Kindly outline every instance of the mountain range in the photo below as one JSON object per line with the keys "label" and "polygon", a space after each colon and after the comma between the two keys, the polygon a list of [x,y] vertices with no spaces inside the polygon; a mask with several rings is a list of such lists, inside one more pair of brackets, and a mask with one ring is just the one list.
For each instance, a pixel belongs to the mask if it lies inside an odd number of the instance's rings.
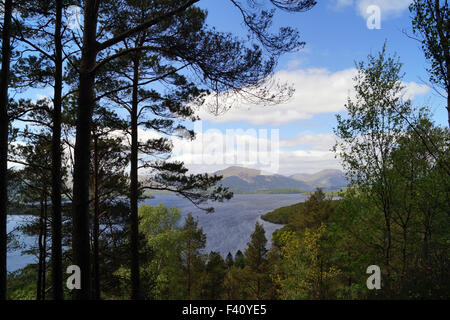
{"label": "mountain range", "polygon": [[224,176],[220,183],[221,185],[228,188],[233,191],[247,192],[268,191],[276,189],[298,189],[304,191],[312,191],[319,187],[327,191],[336,191],[348,185],[348,183],[342,171],[333,169],[326,169],[313,174],[296,174],[288,176],[263,172],[260,170],[236,166],[232,166],[223,170],[218,170],[215,174]]}

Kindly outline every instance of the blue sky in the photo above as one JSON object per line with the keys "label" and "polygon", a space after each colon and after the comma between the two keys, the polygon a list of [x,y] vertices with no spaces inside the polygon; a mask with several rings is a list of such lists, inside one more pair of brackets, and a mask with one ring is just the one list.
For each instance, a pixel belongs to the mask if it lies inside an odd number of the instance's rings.
{"label": "blue sky", "polygon": [[[411,0],[320,0],[313,9],[304,13],[289,13],[278,11],[275,17],[273,29],[283,26],[289,26],[299,30],[302,41],[306,42],[305,49],[281,57],[274,77],[292,85],[296,90],[292,99],[286,104],[268,107],[236,104],[225,114],[215,117],[202,110],[198,113],[203,120],[197,126],[197,139],[191,143],[174,139],[175,151],[172,159],[184,161],[192,172],[212,172],[233,165],[252,167],[279,174],[311,173],[330,168],[340,169],[339,162],[330,150],[335,140],[333,129],[336,125],[335,114],[345,114],[344,104],[352,91],[355,61],[364,60],[368,54],[378,52],[386,40],[389,53],[397,53],[404,64],[405,82],[409,96],[417,106],[430,106],[436,122],[443,126],[447,126],[447,115],[444,107],[445,101],[424,83],[428,78],[426,71],[427,64],[418,42],[407,37],[404,32],[411,34],[411,22],[408,6]],[[199,5],[209,11],[207,23],[221,31],[230,32],[245,39],[247,32],[239,13],[229,0],[200,0]],[[380,10],[381,29],[368,29],[366,7],[376,5]],[[29,90],[25,96],[38,98],[52,94],[50,88]],[[141,139],[156,137],[152,132],[140,131]],[[234,145],[227,149],[229,141]],[[265,143],[271,147],[264,149]],[[269,0],[259,1],[268,4]]]}
{"label": "blue sky", "polygon": [[[404,81],[407,86],[409,96],[416,105],[429,105],[434,114],[434,120],[439,124],[445,126],[447,122],[447,115],[443,106],[445,101],[426,85],[428,78],[426,71],[427,64],[418,42],[407,37],[404,32],[411,34],[411,20],[408,8],[410,0],[329,0],[320,2],[310,11],[303,13],[278,12],[275,18],[274,28],[281,26],[288,26],[296,28],[300,31],[301,39],[306,42],[305,48],[297,52],[285,55],[280,59],[276,76],[294,85],[296,92],[292,100],[286,105],[267,107],[256,106],[236,107],[219,117],[203,116],[202,128],[204,137],[208,136],[206,130],[215,131],[214,135],[225,134],[226,129],[240,128],[244,130],[255,129],[279,130],[280,142],[280,159],[278,167],[275,171],[282,174],[290,174],[298,172],[313,172],[327,168],[341,168],[329,149],[333,143],[333,128],[336,124],[335,113],[345,114],[344,103],[351,90],[355,61],[364,60],[369,53],[378,53],[386,40],[389,53],[397,53],[403,63]],[[208,9],[208,24],[215,26],[218,30],[231,32],[242,37],[247,36],[240,15],[230,2],[225,0],[201,0],[200,6]],[[366,10],[369,5],[377,5],[380,9],[381,29],[368,29],[367,24],[367,15]],[[226,164],[206,165],[197,163],[190,166],[195,171],[207,170],[211,171],[227,166]],[[263,168],[259,163],[235,163],[257,168]],[[210,143],[217,143],[217,140],[209,139]],[[208,151],[219,152],[212,147]],[[202,140],[203,147],[209,143]],[[186,157],[181,156],[177,159],[186,160]]]}

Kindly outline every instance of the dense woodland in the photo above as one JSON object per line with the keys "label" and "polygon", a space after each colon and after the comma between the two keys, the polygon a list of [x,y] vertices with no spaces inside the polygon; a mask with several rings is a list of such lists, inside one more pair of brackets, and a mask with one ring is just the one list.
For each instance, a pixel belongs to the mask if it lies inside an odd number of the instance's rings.
{"label": "dense woodland", "polygon": [[[208,214],[214,214],[210,202],[228,200],[233,193],[219,185],[220,176],[189,174],[183,163],[167,161],[172,151],[171,137],[195,138],[188,124],[197,120],[196,109],[204,106],[218,117],[227,110],[227,95],[270,107],[288,100],[293,94],[292,88],[271,78],[281,55],[303,47],[298,31],[287,26],[274,33],[270,32],[275,9],[305,15],[317,2],[312,0],[229,1],[235,6],[250,36],[244,40],[206,25],[207,12],[196,5],[198,0],[150,0],[22,1],[6,0],[2,1],[0,105],[0,299],[387,299],[447,299],[450,291],[450,129],[436,125],[427,106],[415,106],[404,97],[400,57],[389,53],[389,43],[357,64],[358,73],[354,80],[356,96],[348,99],[346,117],[337,116],[335,152],[352,184],[334,201],[319,189],[304,203],[274,211],[264,218],[284,225],[274,234],[270,248],[262,225],[257,223],[246,250],[222,256],[216,252],[205,253],[206,236],[191,213],[182,222],[181,213],[176,207],[138,205],[150,191],[170,191],[185,197]],[[414,37],[420,42],[429,64],[430,84],[444,93],[450,122],[448,65],[450,61],[448,1],[415,0],[410,7]],[[20,232],[38,238],[36,248],[26,248],[26,253],[36,255],[38,262],[7,275],[6,266],[7,251],[21,249],[21,240],[6,232],[7,214],[24,213],[32,215],[32,222],[20,226]],[[382,290],[366,289],[366,267],[377,264],[382,270]],[[81,271],[81,289],[66,289],[67,266],[78,265]],[[65,9],[73,4],[83,8],[79,28],[69,28]],[[139,135],[142,129],[158,133],[162,138],[143,141]],[[27,92],[50,91],[50,97],[34,100],[27,98]]]}

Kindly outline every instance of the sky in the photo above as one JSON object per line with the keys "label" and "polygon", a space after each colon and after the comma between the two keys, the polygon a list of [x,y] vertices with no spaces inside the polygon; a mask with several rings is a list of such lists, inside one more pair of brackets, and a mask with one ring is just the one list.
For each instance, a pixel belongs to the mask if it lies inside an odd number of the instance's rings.
{"label": "sky", "polygon": [[[365,60],[368,54],[377,54],[386,40],[388,52],[398,54],[403,64],[404,84],[407,88],[406,95],[416,106],[429,106],[438,125],[447,126],[447,114],[444,106],[446,102],[427,85],[427,64],[419,43],[406,35],[412,33],[410,14],[408,8],[411,0],[318,0],[318,4],[311,10],[303,13],[290,13],[278,11],[275,16],[273,30],[283,26],[293,27],[300,32],[301,40],[306,43],[305,47],[296,52],[281,56],[274,77],[296,89],[293,97],[286,103],[274,106],[233,104],[230,110],[218,116],[213,116],[203,108],[197,111],[202,121],[187,125],[196,130],[197,138],[192,142],[174,138],[174,151],[171,160],[183,161],[192,173],[213,172],[231,166],[242,166],[260,169],[265,172],[288,175],[300,173],[314,173],[324,169],[341,169],[340,162],[330,150],[336,141],[332,129],[337,125],[336,114],[345,115],[345,105],[347,98],[353,94],[353,78],[356,72],[355,62]],[[201,0],[198,5],[208,11],[207,23],[220,31],[230,32],[245,40],[248,34],[239,13],[229,0]],[[32,91],[36,99],[52,93],[51,88]],[[156,137],[155,133],[141,130],[139,134],[141,140]],[[378,10],[380,20],[372,19]],[[270,0],[259,0],[260,3],[268,4]]]}
{"label": "sky", "polygon": [[[428,76],[426,72],[427,63],[418,42],[408,37],[412,33],[409,9],[410,0],[319,0],[317,5],[310,11],[303,13],[277,12],[273,27],[288,26],[298,29],[305,47],[297,52],[283,55],[277,67],[275,77],[292,85],[295,89],[294,95],[288,103],[276,106],[236,105],[222,115],[214,116],[203,110],[198,111],[202,121],[201,125],[197,124],[197,140],[190,144],[185,142],[175,143],[176,149],[174,159],[184,161],[193,172],[213,171],[233,165],[242,165],[280,174],[312,173],[325,169],[341,169],[340,162],[330,150],[336,140],[332,130],[336,125],[336,113],[345,114],[345,103],[348,96],[352,96],[353,80],[355,73],[355,62],[365,60],[370,53],[376,54],[387,40],[387,52],[398,54],[403,65],[404,83],[407,89],[406,95],[417,106],[430,106],[437,124],[445,125],[447,120],[444,105],[445,101],[427,85]],[[230,2],[225,0],[202,0],[199,5],[209,11],[207,23],[222,31],[228,31],[244,38],[246,34],[240,15]],[[374,7],[379,9],[379,26],[373,18]],[[275,143],[273,151],[279,150],[278,155],[272,154],[271,143]]]}

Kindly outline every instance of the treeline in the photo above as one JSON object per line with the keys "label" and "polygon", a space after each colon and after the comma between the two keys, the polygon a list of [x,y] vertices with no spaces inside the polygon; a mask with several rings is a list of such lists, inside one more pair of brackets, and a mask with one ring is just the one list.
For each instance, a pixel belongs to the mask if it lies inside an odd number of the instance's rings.
{"label": "treeline", "polygon": [[260,217],[265,221],[277,224],[288,224],[290,220],[294,216],[299,212],[303,211],[303,209],[305,205],[305,203],[301,202],[296,204],[279,208],[265,214]]}
{"label": "treeline", "polygon": [[[270,248],[262,225],[257,223],[245,250],[223,256],[217,252],[205,253],[206,235],[191,214],[187,215],[181,224],[181,211],[174,207],[167,208],[163,203],[156,206],[142,205],[139,210],[141,235],[140,242],[140,271],[142,283],[142,294],[144,299],[229,299],[234,300],[249,299],[253,300],[260,299],[325,298],[340,297],[336,295],[319,293],[324,285],[330,285],[327,278],[315,285],[312,276],[317,274],[318,264],[310,262],[293,265],[290,257],[286,256],[291,243],[282,242],[288,238],[294,242],[294,233],[283,230],[274,235],[274,245]],[[123,299],[130,290],[130,281],[131,273],[127,261],[128,240],[111,232],[104,232],[101,238],[101,247],[99,259],[102,272],[100,279],[101,287],[101,297],[105,299]],[[37,269],[35,265],[31,265],[15,272],[10,277],[9,299],[33,299],[40,290],[39,286],[40,282],[35,282]],[[293,221],[289,226],[294,226],[298,232],[305,231],[306,226],[312,229],[329,214],[329,205],[320,189],[305,204],[311,211],[301,216],[310,223],[297,224]],[[314,260],[311,254],[318,254],[322,246],[312,232],[305,239],[307,247],[300,245],[294,248],[293,254],[298,255],[306,254],[306,259],[310,258]],[[301,278],[302,284],[290,284],[292,272],[305,272]],[[33,234],[28,225],[22,231]],[[302,295],[294,295],[291,290],[302,291]],[[44,288],[51,285],[50,279],[42,279],[47,282]],[[41,294],[45,297],[45,289]]]}
{"label": "treeline", "polygon": [[[141,235],[140,242],[140,272],[143,285],[142,295],[144,299],[325,299],[447,299],[450,286],[448,262],[450,231],[448,217],[448,208],[433,208],[433,220],[419,210],[411,212],[410,225],[406,230],[395,224],[390,235],[394,244],[391,249],[389,275],[385,259],[386,229],[382,218],[384,214],[377,206],[376,200],[361,190],[353,188],[340,200],[333,200],[319,189],[300,205],[291,206],[286,225],[272,234],[272,245],[269,249],[263,226],[257,223],[244,252],[229,253],[224,257],[218,252],[205,253],[206,235],[190,213],[181,224],[181,211],[174,207],[142,205],[139,210]],[[105,299],[122,299],[130,289],[130,269],[127,262],[128,239],[121,236],[119,222],[117,232],[102,232],[99,260],[102,272],[99,280],[101,297]],[[37,267],[30,265],[10,275],[10,299],[34,299],[40,282],[35,282]],[[381,267],[382,290],[368,290],[366,283],[368,276],[366,268],[374,264]],[[408,199],[424,205],[426,201]],[[424,231],[433,233],[427,236]]]}
{"label": "treeline", "polygon": [[[39,217],[35,228],[39,241],[38,250],[39,262],[37,299],[49,298],[60,299],[67,298],[65,286],[66,265],[77,265],[81,272],[81,288],[72,292],[75,299],[101,299],[102,254],[111,256],[106,264],[120,263],[113,258],[126,255],[130,271],[130,292],[123,297],[142,299],[140,273],[140,242],[138,204],[145,190],[171,191],[187,198],[196,205],[209,212],[214,209],[204,206],[206,200],[220,201],[231,198],[231,192],[216,185],[221,177],[204,174],[189,174],[183,163],[169,161],[174,136],[193,140],[194,134],[188,124],[199,119],[194,112],[201,106],[218,116],[228,108],[227,97],[268,105],[280,103],[292,96],[292,87],[271,79],[278,60],[282,54],[304,47],[297,31],[286,26],[273,34],[271,30],[275,9],[292,12],[305,12],[317,3],[311,0],[283,1],[269,0],[268,7],[230,0],[230,4],[242,18],[250,37],[244,40],[206,24],[207,12],[198,6],[199,0],[138,0],[132,1],[102,0],[67,1],[63,0],[35,1],[4,0],[1,5],[2,25],[0,88],[0,301],[7,298],[7,256],[9,236],[6,227],[8,213],[23,208],[34,210]],[[128,239],[126,250],[116,252],[101,241],[105,232],[115,236],[114,241]],[[151,131],[150,138],[142,136],[142,130]],[[146,179],[139,179],[138,171],[145,171]]]}
{"label": "treeline", "polygon": [[[264,219],[287,224],[273,234],[273,241],[280,258],[280,297],[286,299],[366,299],[447,299],[450,286],[450,200],[450,130],[434,125],[429,111],[425,108],[416,108],[403,96],[405,88],[402,81],[401,64],[396,56],[388,55],[385,44],[382,51],[357,64],[358,72],[355,78],[355,97],[347,100],[347,117],[338,116],[335,132],[339,139],[333,149],[341,160],[347,176],[352,183],[346,191],[341,194],[342,199],[334,201],[319,189],[306,202],[278,209],[266,215]],[[369,276],[366,271],[372,264],[381,268],[381,290],[369,290],[366,283]]]}

